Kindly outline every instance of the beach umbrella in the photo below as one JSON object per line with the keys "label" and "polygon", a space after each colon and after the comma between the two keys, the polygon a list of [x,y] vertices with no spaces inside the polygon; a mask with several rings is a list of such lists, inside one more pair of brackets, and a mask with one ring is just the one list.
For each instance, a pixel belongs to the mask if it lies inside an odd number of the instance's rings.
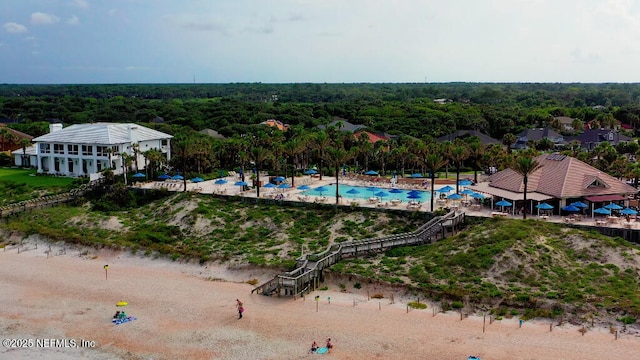
{"label": "beach umbrella", "polygon": [[158,178],[158,179],[162,180],[166,180],[171,178],[171,176],[165,173],[165,174],[160,175]]}
{"label": "beach umbrella", "polygon": [[417,190],[413,189],[415,190],[410,190],[406,193],[411,194],[422,194],[422,191]]}
{"label": "beach umbrella", "polygon": [[598,208],[593,211],[594,213],[602,215],[610,215],[611,213],[611,211],[609,209],[605,208]]}
{"label": "beach umbrella", "polygon": [[403,193],[403,190],[396,188],[391,188],[393,189],[389,190],[389,193],[400,194],[398,193]]}
{"label": "beach umbrella", "polygon": [[277,182],[281,182],[286,180],[287,179],[281,176],[279,176],[273,179],[273,181]]}
{"label": "beach umbrella", "polygon": [[307,185],[303,185],[299,187],[298,186],[298,190],[308,190],[311,188]]}
{"label": "beach umbrella", "polygon": [[470,189],[466,189],[462,191],[461,190],[460,194],[467,195],[471,195],[475,192],[474,191]]}
{"label": "beach umbrella", "polygon": [[446,197],[453,200],[458,200],[462,198],[462,196],[458,194],[454,193],[455,194],[452,194]]}
{"label": "beach umbrella", "polygon": [[370,171],[365,172],[365,175],[379,175],[379,173],[378,172],[373,170],[368,170]]}
{"label": "beach umbrella", "polygon": [[484,195],[476,192],[475,192],[470,196],[476,199],[484,199],[485,197]]}
{"label": "beach umbrella", "polygon": [[375,192],[375,196],[380,197],[385,197],[389,196],[389,193],[388,193],[384,191],[380,191],[376,193]]}
{"label": "beach umbrella", "polygon": [[196,183],[203,182],[204,180],[204,179],[199,177],[195,177],[191,179],[191,182]]}
{"label": "beach umbrella", "polygon": [[123,307],[128,305],[128,302],[124,301],[120,301],[116,303],[116,306],[119,307]]}
{"label": "beach umbrella", "polygon": [[268,183],[264,185],[263,188],[276,188],[277,186],[275,184],[271,183]]}
{"label": "beach umbrella", "polygon": [[630,208],[625,208],[619,212],[624,215],[637,215],[638,213],[639,212],[635,210]]}
{"label": "beach umbrella", "polygon": [[590,207],[586,204],[580,201],[577,201],[570,204],[570,205],[574,206],[578,208],[586,208]]}
{"label": "beach umbrella", "polygon": [[349,194],[353,194],[351,195],[359,194],[360,192],[360,191],[354,188],[352,188],[346,192]]}
{"label": "beach umbrella", "polygon": [[379,190],[377,187],[369,187],[365,190],[370,191],[372,192],[372,194]]}
{"label": "beach umbrella", "polygon": [[312,175],[317,174],[317,171],[313,169],[309,169],[304,172],[305,175]]}
{"label": "beach umbrella", "polygon": [[244,181],[238,181],[234,183],[234,186],[248,186],[248,183]]}
{"label": "beach umbrella", "polygon": [[407,198],[412,199],[420,199],[422,198],[421,194],[415,193],[411,194],[409,194],[408,193]]}
{"label": "beach umbrella", "polygon": [[572,205],[569,205],[562,208],[563,211],[572,212],[577,212],[581,210],[579,208]]}
{"label": "beach umbrella", "polygon": [[226,184],[228,181],[225,179],[217,179],[214,183],[214,184],[219,185]]}
{"label": "beach umbrella", "polygon": [[143,173],[138,172],[138,173],[133,174],[132,177],[133,178],[144,178],[147,176]]}
{"label": "beach umbrella", "polygon": [[502,211],[504,212],[504,207],[508,207],[512,206],[512,203],[507,201],[503,199],[502,200],[496,203],[495,205],[502,207]]}
{"label": "beach umbrella", "polygon": [[181,175],[174,175],[174,176],[170,178],[173,180],[184,180],[184,177]]}
{"label": "beach umbrella", "polygon": [[537,208],[541,210],[550,210],[554,208],[553,206],[546,203],[541,203],[537,205],[536,204],[536,209]]}
{"label": "beach umbrella", "polygon": [[446,186],[441,188],[435,191],[438,192],[442,192],[447,193],[454,190],[454,188],[448,185]]}
{"label": "beach umbrella", "polygon": [[277,186],[277,188],[281,189],[285,189],[293,187],[291,185],[286,183],[283,183]]}
{"label": "beach umbrella", "polygon": [[415,173],[413,174],[412,174],[408,177],[415,178],[423,178],[423,174],[419,173]]}
{"label": "beach umbrella", "polygon": [[329,190],[329,189],[323,186],[321,186],[314,189],[314,190],[321,193],[321,194]]}
{"label": "beach umbrella", "polygon": [[467,179],[463,179],[458,182],[458,185],[463,186],[468,186],[472,184],[472,181],[471,181]]}
{"label": "beach umbrella", "polygon": [[614,203],[610,203],[610,204],[604,206],[604,208],[611,210],[619,210],[623,209],[623,207],[619,205]]}

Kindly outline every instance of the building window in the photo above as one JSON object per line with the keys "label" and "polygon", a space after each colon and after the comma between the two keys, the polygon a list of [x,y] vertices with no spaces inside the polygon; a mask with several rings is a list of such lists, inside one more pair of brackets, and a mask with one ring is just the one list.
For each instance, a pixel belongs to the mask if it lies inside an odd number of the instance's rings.
{"label": "building window", "polygon": [[78,155],[78,151],[79,147],[78,145],[69,144],[67,147],[68,154],[73,155]]}
{"label": "building window", "polygon": [[54,153],[57,154],[64,154],[64,144],[54,144]]}
{"label": "building window", "polygon": [[108,156],[108,147],[104,146],[96,146],[97,154],[97,156],[104,157]]}
{"label": "building window", "polygon": [[93,154],[93,146],[89,145],[82,145],[82,155],[85,156],[92,156]]}
{"label": "building window", "polygon": [[50,144],[39,144],[40,152],[42,154],[49,154],[50,152]]}
{"label": "building window", "polygon": [[162,139],[162,146],[167,146],[168,144],[168,140],[166,139]]}

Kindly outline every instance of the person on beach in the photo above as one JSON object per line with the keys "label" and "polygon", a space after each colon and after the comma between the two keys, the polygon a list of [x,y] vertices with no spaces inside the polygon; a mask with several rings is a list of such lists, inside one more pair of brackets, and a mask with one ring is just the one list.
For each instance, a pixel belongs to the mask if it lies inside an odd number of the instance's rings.
{"label": "person on beach", "polygon": [[113,317],[113,319],[119,319],[120,315],[120,311],[117,311]]}
{"label": "person on beach", "polygon": [[237,303],[236,305],[237,307],[239,316],[238,319],[241,319],[243,316],[244,309],[243,307],[243,303],[238,299],[236,299]]}
{"label": "person on beach", "polygon": [[329,352],[330,354],[332,347],[333,349],[333,346],[331,342],[331,338],[328,338],[326,344],[327,352]]}
{"label": "person on beach", "polygon": [[315,353],[317,351],[318,347],[317,343],[316,342],[315,340],[312,344],[311,349],[310,348],[309,353]]}

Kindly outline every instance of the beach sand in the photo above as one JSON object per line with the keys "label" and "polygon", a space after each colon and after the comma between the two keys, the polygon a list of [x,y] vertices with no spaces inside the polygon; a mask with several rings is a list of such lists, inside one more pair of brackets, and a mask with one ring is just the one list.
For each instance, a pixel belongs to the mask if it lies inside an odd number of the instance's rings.
{"label": "beach sand", "polygon": [[[520,329],[517,318],[487,323],[483,334],[483,316],[470,316],[462,320],[457,312],[433,314],[432,309],[406,311],[406,298],[368,300],[365,286],[359,293],[342,293],[337,285],[331,285],[329,291],[316,291],[302,299],[270,297],[250,294],[252,287],[246,281],[252,279],[266,280],[273,275],[254,269],[235,270],[222,266],[187,264],[103,250],[68,250],[62,255],[55,246],[48,258],[41,242],[39,250],[28,244],[19,254],[15,246],[0,250],[0,338],[75,340],[79,348],[39,347],[24,349],[0,347],[0,359],[31,359],[36,358],[60,360],[84,359],[303,359],[324,356],[341,359],[466,359],[468,355],[477,355],[484,359],[635,359],[640,355],[640,338],[626,333],[616,338],[605,328],[589,329],[584,336],[572,325],[556,326],[549,332],[549,321],[526,321]],[[110,323],[118,301],[128,301],[126,312],[139,320],[119,325]],[[330,336],[335,347],[329,355],[306,354],[314,339],[321,345]],[[237,319],[236,298],[244,301],[245,313],[243,319]],[[89,346],[80,348],[81,339],[91,342]],[[106,280],[104,267],[107,263],[109,267]]]}

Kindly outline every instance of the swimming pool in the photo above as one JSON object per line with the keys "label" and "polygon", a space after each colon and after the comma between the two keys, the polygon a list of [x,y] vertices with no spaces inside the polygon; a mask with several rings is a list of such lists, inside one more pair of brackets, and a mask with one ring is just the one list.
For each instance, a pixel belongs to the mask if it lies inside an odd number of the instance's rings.
{"label": "swimming pool", "polygon": [[[371,197],[380,197],[382,201],[394,199],[399,199],[406,203],[410,200],[423,202],[430,199],[431,195],[429,191],[398,189],[395,190],[387,188],[371,187],[356,186],[341,184],[339,186],[339,193],[343,198],[362,199],[367,199]],[[318,191],[319,186],[301,193],[302,195],[317,196],[335,196],[336,188],[335,184],[320,186],[326,190],[324,191]],[[417,195],[410,197],[409,191]],[[401,191],[397,193],[391,191]]]}

